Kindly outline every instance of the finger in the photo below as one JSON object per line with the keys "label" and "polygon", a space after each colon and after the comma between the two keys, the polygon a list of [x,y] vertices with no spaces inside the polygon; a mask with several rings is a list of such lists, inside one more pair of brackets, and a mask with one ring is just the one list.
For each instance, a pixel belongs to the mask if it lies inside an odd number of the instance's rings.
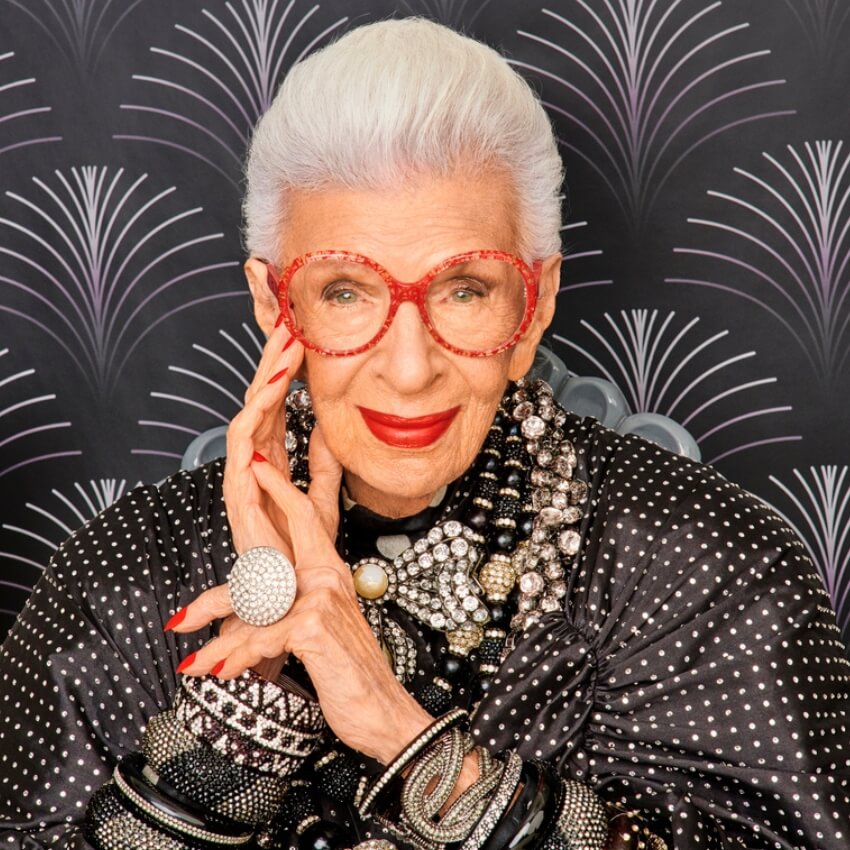
{"label": "finger", "polygon": [[250,627],[247,631],[234,635],[232,640],[221,638],[211,641],[196,653],[184,670],[191,675],[202,675],[207,672],[212,672],[220,678],[233,678],[249,668],[255,668],[273,659],[280,659],[287,651],[287,630],[281,622],[264,627]]}
{"label": "finger", "polygon": [[335,541],[339,520],[339,494],[343,470],[342,466],[327,446],[321,426],[317,423],[311,435],[308,452],[308,459],[311,482],[307,493],[316,508],[330,539]]}
{"label": "finger", "polygon": [[172,630],[179,633],[191,632],[209,624],[214,620],[227,616],[233,612],[229,591],[227,584],[222,584],[205,591],[189,604],[176,613],[166,626],[166,630]]}
{"label": "finger", "polygon": [[204,675],[211,672],[218,667],[216,674],[222,669],[220,663],[234,654],[241,647],[247,645],[263,645],[267,644],[271,647],[276,644],[268,637],[263,635],[270,627],[256,627],[243,624],[243,628],[235,627],[226,635],[220,635],[207,642],[202,648],[185,657],[177,667],[177,672],[187,675],[197,676]]}
{"label": "finger", "polygon": [[271,645],[255,640],[239,643],[227,656],[222,656],[216,667],[215,675],[222,679],[232,679],[248,669],[257,667],[271,659],[275,658],[284,653],[285,649],[278,647],[275,652]]}
{"label": "finger", "polygon": [[[284,404],[292,379],[291,375],[298,368],[300,353],[287,352],[285,366],[274,375],[247,400],[245,406],[231,421],[227,430],[227,441],[228,457],[233,456],[242,469],[248,464],[255,448],[253,444],[275,434],[281,449],[283,448],[282,438],[285,431],[285,415]],[[265,433],[261,433],[265,424]]]}
{"label": "finger", "polygon": [[299,367],[303,357],[303,346],[296,344],[290,348],[278,365],[284,364],[282,369],[277,372],[246,401],[246,405],[232,420],[227,431],[227,444],[228,458],[232,458],[239,469],[244,471],[253,459],[274,461],[288,476],[289,470],[288,459],[284,444],[286,428],[285,400],[292,382],[292,377]]}
{"label": "finger", "polygon": [[291,335],[285,325],[282,322],[279,326],[275,327],[269,335],[264,345],[254,376],[245,393],[247,402],[254,393],[265,385],[275,372],[281,368],[279,363],[285,353],[295,344],[295,340]]}
{"label": "finger", "polygon": [[[322,542],[332,547],[318,511],[308,496],[300,491],[295,485],[276,468],[266,463],[253,463],[253,469],[259,486],[268,493],[288,519],[290,534],[295,563],[310,563],[312,552],[321,551]],[[319,535],[325,535],[323,541]]]}

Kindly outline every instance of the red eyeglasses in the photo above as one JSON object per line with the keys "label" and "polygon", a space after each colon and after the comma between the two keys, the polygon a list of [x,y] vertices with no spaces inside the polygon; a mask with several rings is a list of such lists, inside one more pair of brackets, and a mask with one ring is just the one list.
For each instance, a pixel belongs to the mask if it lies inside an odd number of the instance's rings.
{"label": "red eyeglasses", "polygon": [[513,346],[530,325],[537,301],[541,262],[536,260],[531,267],[516,255],[496,250],[471,251],[444,259],[416,282],[401,282],[375,261],[360,254],[336,250],[326,250],[303,254],[288,265],[279,279],[272,263],[267,263],[269,287],[278,298],[284,321],[291,334],[309,348],[329,356],[348,356],[362,353],[376,345],[388,329],[402,301],[413,301],[433,339],[453,353],[468,356],[492,356]]}

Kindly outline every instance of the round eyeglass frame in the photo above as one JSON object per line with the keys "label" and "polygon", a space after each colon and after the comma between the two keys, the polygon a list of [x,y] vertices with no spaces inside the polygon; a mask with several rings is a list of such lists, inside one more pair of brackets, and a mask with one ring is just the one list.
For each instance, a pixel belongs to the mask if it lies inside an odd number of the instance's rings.
{"label": "round eyeglass frame", "polygon": [[[421,319],[431,335],[441,346],[458,355],[474,357],[492,356],[510,348],[518,342],[531,323],[537,305],[539,278],[543,261],[535,260],[531,266],[514,254],[497,250],[474,250],[451,256],[441,261],[416,282],[399,281],[377,262],[361,254],[342,250],[322,250],[307,253],[295,258],[279,278],[273,264],[265,260],[270,290],[277,298],[284,322],[291,334],[307,348],[327,356],[339,357],[360,354],[374,347],[386,333],[401,303],[410,300],[417,306]],[[292,278],[299,269],[310,263],[327,259],[338,259],[363,265],[378,273],[388,286],[391,299],[386,319],[376,334],[369,342],[354,348],[340,351],[325,349],[312,343],[306,339],[296,325],[289,308],[288,290]],[[524,280],[526,301],[525,312],[518,328],[511,338],[494,348],[482,351],[471,351],[458,348],[444,339],[432,324],[425,305],[427,289],[434,278],[450,266],[479,259],[492,259],[510,262],[520,273]]]}

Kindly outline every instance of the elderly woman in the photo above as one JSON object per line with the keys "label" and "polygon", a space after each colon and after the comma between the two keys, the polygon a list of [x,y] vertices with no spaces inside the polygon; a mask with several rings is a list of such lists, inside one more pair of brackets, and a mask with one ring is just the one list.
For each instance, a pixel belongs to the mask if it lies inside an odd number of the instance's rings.
{"label": "elderly woman", "polygon": [[121,848],[536,848],[795,848],[838,850],[850,842],[847,665],[829,600],[798,538],[757,499],[708,468],[564,411],[544,383],[526,378],[558,292],[561,164],[550,123],[530,88],[495,51],[436,24],[412,18],[360,27],[294,66],[255,132],[248,161],[246,274],[266,344],[243,408],[228,429],[227,457],[130,491],[62,544],[2,649],[1,795],[4,847]]}

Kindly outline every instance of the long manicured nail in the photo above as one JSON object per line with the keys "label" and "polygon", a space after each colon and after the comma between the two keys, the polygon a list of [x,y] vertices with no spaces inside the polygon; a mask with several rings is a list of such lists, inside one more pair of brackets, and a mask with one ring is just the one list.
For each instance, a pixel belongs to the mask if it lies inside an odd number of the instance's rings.
{"label": "long manicured nail", "polygon": [[258,462],[267,462],[267,459],[260,453],[257,451],[253,451],[253,461]]}
{"label": "long manicured nail", "polygon": [[177,673],[182,673],[186,669],[193,664],[197,656],[197,652],[194,652],[181,661],[176,670]]}
{"label": "long manicured nail", "polygon": [[216,664],[210,671],[211,675],[217,676],[222,670],[226,662],[226,659],[223,659]]}
{"label": "long manicured nail", "polygon": [[291,336],[287,341],[284,346],[282,350],[282,353],[286,352],[291,345],[295,342],[295,337]]}
{"label": "long manicured nail", "polygon": [[279,327],[283,320],[284,316],[281,310],[275,322],[274,326],[275,328]]}
{"label": "long manicured nail", "polygon": [[178,610],[168,621],[164,627],[164,631],[168,631],[171,630],[177,626],[185,619],[188,609],[184,607]]}
{"label": "long manicured nail", "polygon": [[288,372],[288,367],[283,369],[279,372],[274,375],[268,382],[269,384],[274,382],[278,380],[284,376]]}

